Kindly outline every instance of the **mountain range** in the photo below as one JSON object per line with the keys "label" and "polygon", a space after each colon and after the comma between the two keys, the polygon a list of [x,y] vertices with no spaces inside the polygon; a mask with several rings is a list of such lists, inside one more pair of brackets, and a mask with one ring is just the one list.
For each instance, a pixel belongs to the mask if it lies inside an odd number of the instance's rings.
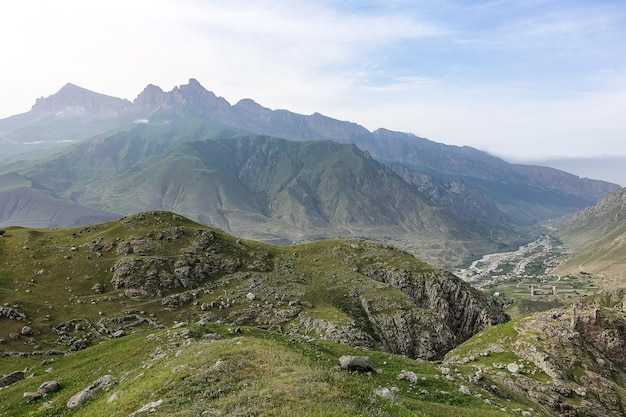
{"label": "mountain range", "polygon": [[[193,80],[168,92],[149,84],[133,102],[104,95],[69,84],[50,97],[38,99],[30,112],[0,120],[0,148],[3,152],[0,172],[7,180],[0,203],[0,225],[21,224],[58,227],[110,219],[148,209],[171,210],[244,237],[285,244],[335,236],[365,237],[394,243],[440,265],[455,265],[482,254],[516,246],[538,233],[536,226],[545,220],[581,210],[620,187],[614,183],[585,179],[552,168],[512,164],[473,148],[444,145],[410,134],[380,129],[372,132],[354,123],[339,121],[317,113],[307,117],[284,110],[270,110],[246,98],[233,106]],[[25,209],[36,200],[37,211]]]}

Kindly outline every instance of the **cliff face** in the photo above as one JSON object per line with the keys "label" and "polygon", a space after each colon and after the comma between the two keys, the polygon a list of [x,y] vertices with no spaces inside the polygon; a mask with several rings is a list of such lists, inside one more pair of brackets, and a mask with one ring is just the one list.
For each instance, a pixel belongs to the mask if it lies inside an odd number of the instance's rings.
{"label": "cliff face", "polygon": [[457,344],[462,342],[491,325],[506,322],[511,318],[502,311],[502,307],[496,300],[481,293],[459,279],[451,273],[443,271],[433,271],[418,277],[408,269],[391,268],[385,265],[373,264],[367,268],[365,273],[372,279],[390,284],[409,296],[412,301],[419,307],[435,313],[452,333]]}

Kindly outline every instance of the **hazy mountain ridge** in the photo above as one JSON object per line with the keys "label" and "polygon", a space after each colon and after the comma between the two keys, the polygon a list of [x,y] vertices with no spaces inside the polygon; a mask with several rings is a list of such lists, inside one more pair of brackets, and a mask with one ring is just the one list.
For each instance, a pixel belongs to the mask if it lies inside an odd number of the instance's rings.
{"label": "hazy mountain ridge", "polygon": [[626,272],[626,188],[622,188],[602,199],[595,205],[573,215],[567,223],[557,231],[557,235],[571,248],[571,257],[557,270],[563,273],[573,273],[584,272],[598,274],[607,278],[606,286],[622,286],[624,281],[623,277]]}
{"label": "hazy mountain ridge", "polygon": [[[417,246],[430,248],[429,253],[443,250],[469,257],[518,243],[523,233],[513,229],[572,212],[593,203],[618,186],[600,181],[586,180],[553,169],[508,164],[502,160],[472,148],[443,145],[409,134],[379,129],[373,133],[354,123],[339,121],[316,113],[308,117],[283,110],[269,110],[246,98],[233,106],[192,80],[167,92],[154,85],[147,86],[132,103],[96,93],[68,84],[57,94],[38,101],[31,112],[0,121],[0,129],[5,137],[25,131],[40,132],[38,139],[52,147],[59,140],[83,140],[53,157],[45,156],[40,162],[23,164],[18,172],[40,186],[52,191],[55,196],[90,206],[126,214],[148,208],[139,206],[140,202],[155,208],[178,210],[181,206],[183,213],[249,237],[262,238],[265,233],[275,239],[282,225],[270,224],[265,232],[244,228],[247,221],[257,224],[269,218],[280,217],[305,230],[326,225],[331,217],[335,231],[386,239],[397,234],[397,228],[386,226],[397,222],[402,229],[433,231],[437,238],[428,243],[429,232],[415,241]],[[198,189],[197,184],[189,187],[174,182],[169,174],[158,172],[159,161],[170,161],[168,155],[184,143],[249,135],[251,133],[296,140],[326,140],[358,146],[367,155],[396,168],[402,163],[401,176],[417,190],[417,194],[404,186],[391,186],[392,193],[377,203],[362,191],[352,189],[345,184],[337,188],[343,195],[315,191],[321,183],[300,175],[291,189],[275,196],[261,195],[271,190],[254,189],[258,184],[241,187],[241,178],[232,178],[226,182],[239,190],[241,197],[210,179],[213,189],[203,198],[184,196],[191,189]],[[390,187],[389,177],[363,183],[359,173],[352,186],[368,188],[367,193],[376,193],[376,187]],[[382,222],[373,234],[367,227],[358,231],[341,223],[359,222],[373,226],[373,219]],[[249,166],[245,173],[249,179],[264,175],[262,162]],[[212,203],[222,198],[244,205],[239,208],[231,204],[226,211]],[[356,174],[337,163],[331,167],[336,179],[343,168],[346,178]],[[294,231],[286,231],[280,239],[286,242],[304,238]],[[418,203],[412,208],[398,192],[411,196]],[[384,174],[382,170],[370,170],[363,178]],[[214,213],[193,214],[203,212],[202,204],[208,203]],[[105,203],[104,194],[119,202],[117,206]],[[139,184],[153,184],[149,191],[136,188]],[[432,224],[416,227],[418,218]],[[109,185],[104,184],[109,179],[116,179]],[[147,181],[138,180],[142,174]]]}
{"label": "hazy mountain ridge", "polygon": [[[116,135],[101,141],[90,141],[74,146],[74,151],[41,163],[25,175],[56,191],[60,195],[84,205],[127,215],[142,209],[172,210],[200,221],[246,237],[285,243],[335,236],[369,236],[384,240],[412,241],[411,246],[428,258],[464,254],[485,249],[481,236],[482,226],[458,220],[450,208],[433,205],[430,198],[405,182],[390,169],[354,146],[327,141],[297,142],[259,136],[220,139],[183,143],[163,153],[146,151],[146,145],[158,146],[158,137],[148,138],[131,131],[132,140],[128,142]],[[100,155],[126,155],[125,147],[129,144],[141,158],[129,156],[123,164]],[[430,246],[435,242],[451,241],[443,246]],[[454,239],[464,240],[461,246],[454,246]],[[143,132],[149,127],[137,126],[136,130]]]}
{"label": "hazy mountain ridge", "polygon": [[46,189],[22,176],[16,173],[0,174],[0,225],[4,226],[13,225],[28,227],[63,227],[69,224],[85,224],[116,219],[119,215],[101,210],[89,208],[67,200],[59,198],[50,190]]}

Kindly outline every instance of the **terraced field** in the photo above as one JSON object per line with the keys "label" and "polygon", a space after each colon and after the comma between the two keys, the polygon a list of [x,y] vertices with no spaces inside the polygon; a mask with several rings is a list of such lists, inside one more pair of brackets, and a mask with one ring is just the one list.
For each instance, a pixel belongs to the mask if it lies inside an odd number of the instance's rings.
{"label": "terraced field", "polygon": [[[604,287],[602,277],[582,271],[577,274],[558,275],[553,272],[568,256],[568,250],[558,239],[550,235],[546,235],[535,241],[521,247],[517,251],[511,252],[489,254],[474,262],[467,268],[455,271],[457,275],[477,288],[490,293],[502,299],[505,304],[510,305],[518,301],[524,301],[520,314],[528,313],[569,303],[584,296],[594,294]],[[513,311],[513,315],[518,315]]]}

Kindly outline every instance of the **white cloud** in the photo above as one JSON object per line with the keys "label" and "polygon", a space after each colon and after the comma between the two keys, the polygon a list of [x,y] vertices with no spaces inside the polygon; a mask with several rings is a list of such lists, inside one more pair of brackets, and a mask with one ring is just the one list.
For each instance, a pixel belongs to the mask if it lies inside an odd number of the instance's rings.
{"label": "white cloud", "polygon": [[465,144],[504,154],[575,152],[621,152],[626,127],[620,112],[626,102],[626,52],[622,46],[626,8],[614,2],[577,3],[576,7],[565,1],[499,1],[474,4],[458,1],[333,2],[273,1],[114,0],[103,2],[26,0],[5,5],[0,20],[0,37],[11,40],[3,45],[3,64],[0,68],[0,118],[28,110],[37,97],[51,95],[68,81],[105,94],[132,99],[150,82],[168,90],[194,76],[207,88],[233,103],[246,96],[270,108],[283,108],[306,114],[321,112],[335,118],[357,122],[371,129],[380,127],[408,131],[442,142],[461,145]]}

